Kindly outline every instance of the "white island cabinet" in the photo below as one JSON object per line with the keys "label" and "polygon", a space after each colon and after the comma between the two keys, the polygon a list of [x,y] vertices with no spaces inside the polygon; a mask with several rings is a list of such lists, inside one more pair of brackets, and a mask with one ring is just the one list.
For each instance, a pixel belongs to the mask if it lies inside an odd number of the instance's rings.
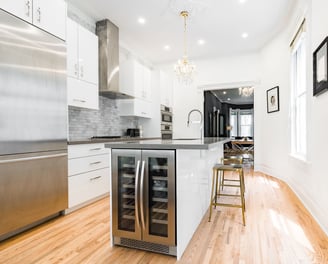
{"label": "white island cabinet", "polygon": [[66,40],[66,2],[63,0],[1,0],[1,8],[14,15],[62,39]]}
{"label": "white island cabinet", "polygon": [[110,172],[109,150],[105,148],[103,143],[97,143],[95,144],[86,144],[68,145],[68,199],[69,207],[66,213],[68,213],[84,206],[109,194],[110,186],[109,178]]}
{"label": "white island cabinet", "polygon": [[[223,144],[230,140],[226,138],[206,138],[202,140],[146,140],[131,142],[117,142],[105,143],[106,147],[111,149],[112,163],[111,176],[113,193],[119,181],[126,189],[126,194],[123,190],[122,198],[127,194],[129,198],[140,201],[141,206],[136,208],[133,214],[133,208],[122,199],[122,211],[117,211],[119,204],[114,202],[115,198],[111,199],[111,225],[112,245],[125,245],[161,253],[176,255],[178,260],[181,258],[187,246],[209,207],[211,186],[212,170],[213,165],[223,157]],[[168,214],[170,207],[175,207],[174,228],[176,232],[175,242],[149,237],[147,231],[164,236],[161,238],[169,238],[166,227],[169,222]],[[131,212],[128,219],[132,219],[131,229],[119,233],[113,223],[121,216],[116,213],[124,212],[127,207]],[[166,192],[170,192],[168,188],[170,183],[164,184],[167,175],[172,175],[176,178],[171,182],[176,183],[173,187],[175,195],[174,201],[168,201],[168,206],[155,196],[166,198]],[[136,226],[146,227],[145,231],[139,240]],[[120,163],[115,149],[120,149],[121,154],[125,152],[121,157],[122,162]],[[169,160],[166,153],[172,153],[173,158]],[[132,154],[138,151],[143,154],[137,156]],[[118,170],[119,164],[127,170]],[[161,223],[162,225],[154,226],[150,223]],[[113,232],[121,238],[114,237]],[[122,220],[118,224],[127,223]],[[137,190],[140,185],[141,191]],[[158,200],[148,199],[150,197]],[[175,167],[170,169],[170,165]],[[131,185],[131,190],[127,188]],[[163,204],[158,204],[159,200]],[[128,180],[129,184],[124,181]]]}

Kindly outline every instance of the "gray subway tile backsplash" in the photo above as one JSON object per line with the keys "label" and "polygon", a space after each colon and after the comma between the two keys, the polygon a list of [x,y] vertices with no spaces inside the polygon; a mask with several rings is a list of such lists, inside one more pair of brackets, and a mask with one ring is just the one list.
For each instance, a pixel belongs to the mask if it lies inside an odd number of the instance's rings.
{"label": "gray subway tile backsplash", "polygon": [[116,104],[116,101],[105,97],[99,96],[99,110],[95,110],[89,109],[70,106],[68,110],[69,128],[69,141],[82,139],[89,138],[93,136],[123,136],[127,128],[132,128],[137,127],[138,123],[138,119],[135,117],[120,117],[118,111]]}

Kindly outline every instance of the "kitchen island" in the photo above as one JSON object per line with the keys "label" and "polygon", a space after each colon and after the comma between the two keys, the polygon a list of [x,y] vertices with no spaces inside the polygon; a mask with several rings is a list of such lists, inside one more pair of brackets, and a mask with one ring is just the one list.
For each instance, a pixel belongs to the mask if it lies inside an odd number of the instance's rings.
{"label": "kitchen island", "polygon": [[183,253],[197,228],[208,209],[210,197],[212,167],[223,155],[223,144],[230,140],[227,138],[205,138],[205,139],[145,140],[122,142],[111,142],[104,145],[111,150],[111,196],[111,225],[112,243],[154,251],[177,256],[177,260],[181,258]]}

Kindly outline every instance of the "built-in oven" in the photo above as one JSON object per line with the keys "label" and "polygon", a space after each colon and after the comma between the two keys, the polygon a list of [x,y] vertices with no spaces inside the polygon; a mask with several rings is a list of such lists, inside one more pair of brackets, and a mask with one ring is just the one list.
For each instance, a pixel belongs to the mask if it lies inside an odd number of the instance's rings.
{"label": "built-in oven", "polygon": [[172,123],[173,119],[172,112],[172,108],[162,105],[161,106],[161,131],[162,139],[172,139]]}
{"label": "built-in oven", "polygon": [[162,105],[161,106],[161,122],[164,123],[172,123],[173,119],[172,114],[172,109],[169,107]]}

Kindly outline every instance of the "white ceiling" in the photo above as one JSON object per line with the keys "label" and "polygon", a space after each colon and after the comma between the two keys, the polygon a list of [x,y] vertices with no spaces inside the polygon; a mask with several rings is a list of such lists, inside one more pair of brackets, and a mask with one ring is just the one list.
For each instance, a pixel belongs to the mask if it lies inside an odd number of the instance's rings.
{"label": "white ceiling", "polygon": [[[120,29],[120,41],[126,46],[143,58],[155,64],[173,62],[180,58],[183,54],[183,21],[178,13],[183,9],[192,7],[194,11],[187,23],[188,37],[188,54],[190,59],[197,60],[257,51],[278,32],[282,29],[287,20],[292,8],[297,0],[247,0],[242,4],[237,0],[91,0],[67,0],[73,5],[96,20],[107,18],[117,25]],[[137,21],[139,17],[144,17],[146,21],[145,25],[140,25]],[[196,43],[199,39],[203,39],[207,42],[201,46]],[[245,31],[250,36],[244,40],[241,36]],[[170,45],[171,51],[164,51],[164,45]]]}

